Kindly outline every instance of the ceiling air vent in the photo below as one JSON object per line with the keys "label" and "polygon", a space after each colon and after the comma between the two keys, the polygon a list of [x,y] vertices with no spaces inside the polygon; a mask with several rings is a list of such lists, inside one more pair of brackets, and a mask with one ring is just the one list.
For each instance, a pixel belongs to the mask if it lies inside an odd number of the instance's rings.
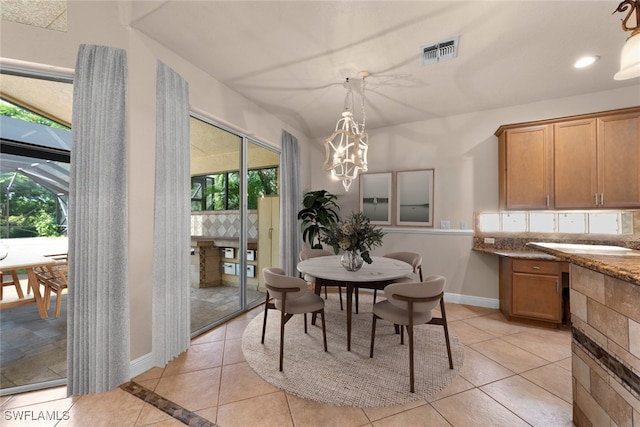
{"label": "ceiling air vent", "polygon": [[422,46],[421,49],[421,62],[423,66],[433,64],[455,58],[457,54],[458,41],[458,37],[456,37],[451,39],[428,45]]}

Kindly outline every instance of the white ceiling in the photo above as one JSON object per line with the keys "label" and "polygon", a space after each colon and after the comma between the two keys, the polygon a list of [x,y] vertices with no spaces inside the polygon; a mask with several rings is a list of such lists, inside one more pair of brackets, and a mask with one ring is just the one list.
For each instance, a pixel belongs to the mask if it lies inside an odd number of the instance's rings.
{"label": "white ceiling", "polygon": [[[209,74],[311,137],[325,137],[330,134],[343,108],[346,92],[343,83],[347,76],[354,82],[356,119],[360,120],[358,72],[369,71],[366,93],[366,121],[368,129],[631,86],[638,91],[639,78],[617,82],[612,78],[619,66],[619,56],[627,35],[619,25],[626,14],[614,13],[619,1],[473,1],[466,1],[152,1],[134,2],[132,26],[177,53]],[[426,67],[420,66],[420,47],[459,35],[459,49],[457,59]],[[571,66],[583,54],[597,54],[601,59],[589,69],[577,70]]]}

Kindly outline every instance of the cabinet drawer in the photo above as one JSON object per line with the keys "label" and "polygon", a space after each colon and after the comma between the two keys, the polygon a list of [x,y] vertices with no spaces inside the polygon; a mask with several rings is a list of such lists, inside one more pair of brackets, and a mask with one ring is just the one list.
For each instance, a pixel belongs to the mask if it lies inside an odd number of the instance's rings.
{"label": "cabinet drawer", "polygon": [[559,263],[554,261],[523,260],[513,260],[512,268],[514,272],[555,275],[559,274]]}

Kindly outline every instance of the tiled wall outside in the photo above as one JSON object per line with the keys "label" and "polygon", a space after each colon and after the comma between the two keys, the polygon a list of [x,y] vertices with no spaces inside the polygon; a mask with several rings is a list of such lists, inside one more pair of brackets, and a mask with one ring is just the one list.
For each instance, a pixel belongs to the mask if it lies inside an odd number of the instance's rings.
{"label": "tiled wall outside", "polygon": [[[226,238],[235,238],[239,237],[240,227],[240,211],[205,211],[192,213],[191,218],[191,235],[196,236]],[[250,210],[248,213],[248,239],[257,239],[258,235],[258,215],[256,210]]]}
{"label": "tiled wall outside", "polygon": [[571,264],[571,308],[573,331],[572,357],[574,412],[574,423],[578,426],[640,426],[640,286]]}

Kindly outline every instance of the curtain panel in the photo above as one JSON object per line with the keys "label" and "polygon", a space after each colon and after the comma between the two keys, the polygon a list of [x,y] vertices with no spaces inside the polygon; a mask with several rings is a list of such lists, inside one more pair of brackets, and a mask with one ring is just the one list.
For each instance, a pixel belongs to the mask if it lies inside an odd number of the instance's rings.
{"label": "curtain panel", "polygon": [[302,246],[302,242],[297,215],[302,206],[301,197],[300,151],[297,139],[287,131],[282,130],[282,148],[280,161],[280,266],[287,275],[294,276],[298,274],[296,269],[300,250]]}
{"label": "curtain panel", "polygon": [[73,395],[107,391],[130,379],[130,343],[128,277],[127,176],[126,104],[127,68],[126,52],[120,49],[93,45],[81,45],[78,52],[74,82],[69,207],[69,274],[67,334],[68,394]]}
{"label": "curtain panel", "polygon": [[165,64],[158,62],[157,71],[155,181],[153,276],[153,357],[156,366],[163,366],[190,346],[190,276],[190,146],[189,107],[188,85],[184,79]]}

